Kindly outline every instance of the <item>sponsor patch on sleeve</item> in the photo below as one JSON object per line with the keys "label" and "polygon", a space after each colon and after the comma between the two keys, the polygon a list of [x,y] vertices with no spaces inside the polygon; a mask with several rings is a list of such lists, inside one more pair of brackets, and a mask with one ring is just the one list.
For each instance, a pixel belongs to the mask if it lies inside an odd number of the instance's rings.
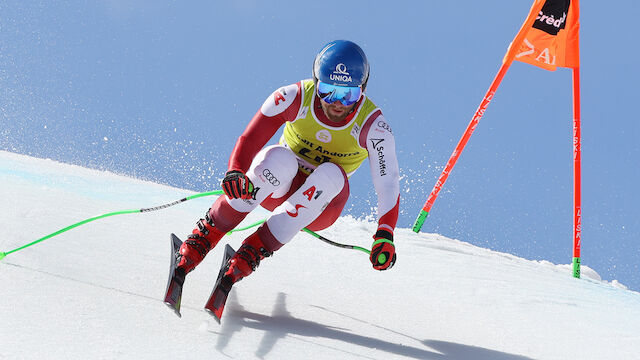
{"label": "sponsor patch on sleeve", "polygon": [[268,97],[261,107],[261,111],[264,116],[272,117],[281,113],[289,107],[293,103],[298,91],[296,84],[292,84],[278,89]]}

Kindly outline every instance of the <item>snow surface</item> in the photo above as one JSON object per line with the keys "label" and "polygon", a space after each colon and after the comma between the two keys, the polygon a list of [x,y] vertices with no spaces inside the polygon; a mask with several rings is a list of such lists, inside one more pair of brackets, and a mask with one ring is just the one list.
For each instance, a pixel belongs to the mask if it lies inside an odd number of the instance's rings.
{"label": "snow surface", "polygon": [[[180,319],[162,303],[168,272],[171,231],[184,238],[214,198],[199,198],[157,212],[113,216],[92,222],[7,256],[0,263],[1,294],[0,355],[2,359],[432,359],[495,360],[538,359],[637,359],[640,352],[640,293],[630,291],[616,281],[604,283],[594,271],[583,265],[583,279],[572,279],[570,266],[523,259],[432,234],[415,234],[409,229],[396,230],[398,261],[394,268],[385,272],[373,271],[365,253],[332,247],[304,233],[261,264],[257,271],[234,288],[220,326],[203,310],[220,264],[224,243],[237,247],[249,231],[228,235],[194,272],[187,276]],[[7,252],[83,219],[114,211],[157,206],[188,196],[191,192],[98,171],[0,151],[0,197],[4,200],[0,213],[0,251]],[[321,234],[333,240],[368,247],[376,224],[345,217]],[[250,215],[249,221],[264,218],[265,212]]]}

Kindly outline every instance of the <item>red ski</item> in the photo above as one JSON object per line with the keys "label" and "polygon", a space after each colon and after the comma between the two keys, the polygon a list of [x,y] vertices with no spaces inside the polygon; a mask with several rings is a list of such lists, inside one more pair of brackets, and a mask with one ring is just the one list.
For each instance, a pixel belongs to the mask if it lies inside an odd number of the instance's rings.
{"label": "red ski", "polygon": [[178,252],[183,242],[175,235],[171,233],[171,256],[170,269],[164,302],[168,306],[175,312],[178,317],[181,317],[180,309],[182,292],[183,285],[185,280],[185,276],[184,272],[177,269],[178,257]]}
{"label": "red ski", "polygon": [[224,276],[230,266],[229,261],[235,253],[235,251],[228,243],[225,248],[225,251],[222,263],[214,288],[205,306],[205,310],[214,316],[214,317],[219,324],[227,298],[233,284],[233,280],[228,276]]}

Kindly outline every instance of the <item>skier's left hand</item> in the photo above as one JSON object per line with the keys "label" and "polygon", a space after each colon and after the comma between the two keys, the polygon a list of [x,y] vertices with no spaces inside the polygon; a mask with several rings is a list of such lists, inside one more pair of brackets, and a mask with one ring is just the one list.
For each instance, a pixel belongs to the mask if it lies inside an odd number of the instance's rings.
{"label": "skier's left hand", "polygon": [[390,268],[394,265],[396,260],[395,247],[393,243],[393,234],[387,230],[379,229],[373,237],[374,241],[372,245],[372,249],[370,255],[370,260],[373,265],[373,268],[377,270],[386,270]]}

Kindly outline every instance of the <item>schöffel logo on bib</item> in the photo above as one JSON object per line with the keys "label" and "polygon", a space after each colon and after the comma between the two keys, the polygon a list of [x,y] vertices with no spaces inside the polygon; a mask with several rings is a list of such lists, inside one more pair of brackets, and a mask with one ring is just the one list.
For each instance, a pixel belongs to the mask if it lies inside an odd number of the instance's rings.
{"label": "sch\u00f6ffel logo on bib", "polygon": [[566,0],[562,1],[547,1],[539,13],[532,27],[545,32],[551,35],[556,35],[560,30],[565,28],[567,15],[570,4],[570,0]]}
{"label": "sch\u00f6ffel logo on bib", "polygon": [[333,73],[330,75],[330,79],[334,81],[345,82],[351,82],[352,80],[350,74],[347,70],[346,64],[340,63],[338,64],[337,64],[335,69]]}

